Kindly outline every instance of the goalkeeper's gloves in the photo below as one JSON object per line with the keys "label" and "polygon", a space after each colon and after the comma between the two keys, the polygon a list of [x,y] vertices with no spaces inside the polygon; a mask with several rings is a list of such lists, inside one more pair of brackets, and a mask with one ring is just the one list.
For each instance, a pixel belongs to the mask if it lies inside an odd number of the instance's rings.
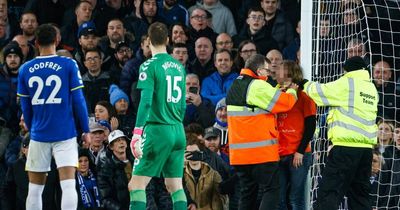
{"label": "goalkeeper's gloves", "polygon": [[142,143],[142,141],[143,127],[135,127],[133,131],[133,136],[131,141],[130,146],[132,153],[136,159],[141,159],[143,154],[142,147],[141,149]]}

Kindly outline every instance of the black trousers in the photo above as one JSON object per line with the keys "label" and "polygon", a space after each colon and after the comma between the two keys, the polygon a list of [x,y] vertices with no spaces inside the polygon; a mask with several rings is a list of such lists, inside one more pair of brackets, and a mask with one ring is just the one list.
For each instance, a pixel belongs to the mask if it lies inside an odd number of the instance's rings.
{"label": "black trousers", "polygon": [[369,192],[370,194],[370,184],[369,179],[371,175],[372,155],[372,149],[364,148],[359,148],[339,146],[334,146],[331,150],[328,156],[326,165],[322,174],[322,179],[319,185],[315,210],[337,210],[345,194],[348,198],[348,202],[349,210],[372,210]]}
{"label": "black trousers", "polygon": [[[266,163],[250,165],[238,165],[234,167],[237,173],[239,180],[241,191],[240,199],[239,204],[239,210],[274,210],[278,208],[279,204],[279,176],[278,172],[279,166],[278,162],[269,162],[271,163]],[[261,203],[258,203],[257,200],[258,193],[261,193]]]}

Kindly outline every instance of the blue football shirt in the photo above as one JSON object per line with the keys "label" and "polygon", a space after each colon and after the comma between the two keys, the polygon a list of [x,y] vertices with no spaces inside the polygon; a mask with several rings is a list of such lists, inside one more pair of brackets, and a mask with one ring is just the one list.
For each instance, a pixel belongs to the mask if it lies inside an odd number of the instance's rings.
{"label": "blue football shirt", "polygon": [[72,92],[84,87],[83,86],[77,63],[70,58],[54,55],[48,56],[39,56],[32,60],[27,62],[21,66],[19,73],[18,90],[19,97],[28,97],[30,101],[30,105],[32,109],[32,122],[30,130],[32,140],[44,142],[54,142],[69,139],[77,135],[72,104]]}

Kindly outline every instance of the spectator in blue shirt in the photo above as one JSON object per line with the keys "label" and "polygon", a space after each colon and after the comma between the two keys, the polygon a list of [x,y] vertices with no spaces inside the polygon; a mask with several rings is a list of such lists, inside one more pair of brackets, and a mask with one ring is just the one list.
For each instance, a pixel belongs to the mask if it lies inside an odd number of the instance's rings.
{"label": "spectator in blue shirt", "polygon": [[227,49],[221,49],[215,53],[214,58],[214,64],[217,70],[217,71],[212,74],[204,79],[202,86],[201,95],[205,98],[210,99],[215,106],[220,99],[224,98],[230,87],[238,75],[237,73],[231,72],[233,61],[231,54]]}

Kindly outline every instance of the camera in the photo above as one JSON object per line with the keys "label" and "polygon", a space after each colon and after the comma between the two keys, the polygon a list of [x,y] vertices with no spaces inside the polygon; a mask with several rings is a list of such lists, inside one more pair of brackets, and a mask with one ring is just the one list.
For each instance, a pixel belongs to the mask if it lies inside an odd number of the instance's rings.
{"label": "camera", "polygon": [[198,94],[198,87],[189,87],[189,92],[194,94]]}

